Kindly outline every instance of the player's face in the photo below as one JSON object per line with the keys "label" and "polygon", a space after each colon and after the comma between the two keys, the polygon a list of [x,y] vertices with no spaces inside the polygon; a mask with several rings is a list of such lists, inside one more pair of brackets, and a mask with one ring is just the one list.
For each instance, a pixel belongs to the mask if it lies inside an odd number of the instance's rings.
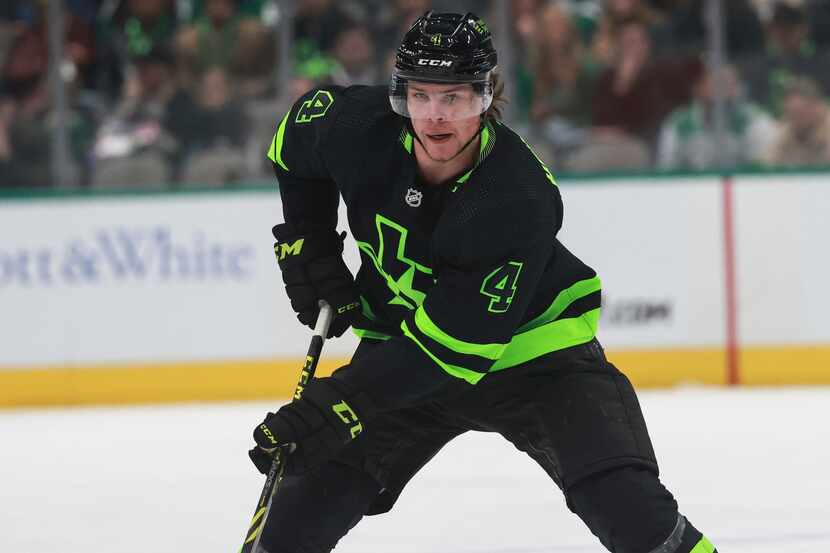
{"label": "player's face", "polygon": [[482,102],[481,96],[475,93],[471,84],[446,84],[410,82],[407,88],[407,105],[413,128],[430,158],[436,161],[448,161],[454,158],[479,130]]}

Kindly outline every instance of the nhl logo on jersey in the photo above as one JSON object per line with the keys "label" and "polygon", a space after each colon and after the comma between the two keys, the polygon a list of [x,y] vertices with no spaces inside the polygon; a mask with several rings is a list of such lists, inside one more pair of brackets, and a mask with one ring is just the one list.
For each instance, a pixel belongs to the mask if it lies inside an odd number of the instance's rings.
{"label": "nhl logo on jersey", "polygon": [[422,192],[416,189],[408,188],[405,198],[407,204],[412,207],[419,207],[421,203],[423,194]]}

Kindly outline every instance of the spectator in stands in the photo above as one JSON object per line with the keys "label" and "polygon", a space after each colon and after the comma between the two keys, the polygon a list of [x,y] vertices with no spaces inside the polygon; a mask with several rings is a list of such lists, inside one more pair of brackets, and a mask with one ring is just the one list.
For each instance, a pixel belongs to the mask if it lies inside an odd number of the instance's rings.
{"label": "spectator in stands", "polygon": [[512,23],[512,37],[517,40],[517,45],[524,53],[528,50],[530,46],[535,40],[536,34],[538,27],[539,12],[543,9],[540,0],[515,0],[510,3],[510,11]]}
{"label": "spectator in stands", "polygon": [[[541,27],[539,23],[542,0],[515,0],[510,3],[509,27],[500,34],[506,37],[512,42],[514,59],[512,65],[507,69],[503,64],[500,71],[506,80],[511,80],[513,85],[511,96],[512,115],[515,119],[514,123],[523,124],[531,120],[531,109],[534,97],[535,82],[537,77],[535,70],[539,62],[536,58],[537,52],[541,47],[538,43],[537,34]],[[500,19],[492,17],[487,20],[496,23]]]}
{"label": "spectator in stands", "polygon": [[[125,71],[131,66],[132,60],[147,56],[151,50],[166,49],[170,47],[178,25],[174,0],[127,0],[117,3],[104,5],[99,16],[98,38],[100,59],[97,71],[98,75],[98,91],[111,103],[118,102],[126,76]],[[108,6],[117,6],[111,13]]]}
{"label": "spectator in stands", "polygon": [[559,4],[549,4],[542,9],[539,20],[541,24],[536,42],[535,63],[535,80],[530,115],[533,122],[540,126],[543,135],[556,151],[576,147],[582,143],[586,130],[591,124],[595,87],[602,68],[583,45],[568,13]]}
{"label": "spectator in stands", "polygon": [[699,72],[699,65],[695,62],[656,61],[652,59],[652,48],[647,26],[643,23],[633,20],[621,26],[618,47],[612,66],[604,70],[599,78],[594,99],[593,123],[595,137],[606,139],[610,138],[639,140],[649,148],[653,145],[660,125],[668,113],[691,99],[691,84],[686,85],[689,80],[693,82]]}
{"label": "spectator in stands", "polygon": [[386,6],[379,11],[374,21],[375,31],[377,37],[377,47],[384,52],[392,52],[397,48],[400,37],[409,29],[413,22],[431,7],[431,2],[427,0],[394,0],[390,2],[386,2]]}
{"label": "spectator in stands", "polygon": [[176,92],[174,57],[168,48],[156,46],[145,55],[136,58],[128,69],[121,100],[110,117],[105,120],[98,132],[94,148],[94,154],[96,162],[93,184],[98,187],[132,186],[153,187],[165,186],[171,178],[169,159],[174,150],[174,141],[165,130],[163,123],[168,104]]}
{"label": "spectator in stands", "polygon": [[379,59],[380,73],[384,75],[391,74],[394,66],[396,49],[400,38],[410,27],[415,20],[433,7],[431,0],[394,0],[384,2],[371,19],[372,30],[375,37],[376,51]]}
{"label": "spectator in stands", "polygon": [[636,20],[642,23],[649,30],[657,25],[661,20],[660,14],[649,7],[645,0],[607,0],[603,5],[603,11],[593,36],[592,45],[592,53],[595,59],[606,65],[611,63],[615,55],[620,29],[629,21]]}
{"label": "spectator in stands", "polygon": [[[710,70],[703,72],[694,89],[694,98],[691,103],[674,111],[664,124],[660,135],[657,164],[661,169],[690,169],[701,170],[723,166],[738,167],[760,163],[768,151],[775,132],[774,120],[759,107],[745,100],[735,67],[725,66],[716,73]],[[717,77],[725,102],[723,141],[719,140],[715,126],[715,81]]]}
{"label": "spectator in stands", "polygon": [[270,84],[271,71],[274,65],[276,46],[268,30],[258,19],[242,15],[237,11],[235,0],[204,0],[204,14],[191,25],[185,26],[176,36],[176,48],[182,77],[186,86],[194,86],[197,79],[210,67],[218,66],[224,69],[237,85],[244,96],[254,96],[264,93]]}
{"label": "spectator in stands", "polygon": [[817,51],[810,36],[810,29],[804,8],[779,1],[773,5],[771,18],[767,26],[767,46],[765,54],[754,57],[743,64],[747,83],[752,98],[775,115],[781,115],[784,88],[794,75],[807,76],[816,81],[825,92],[830,91],[830,73],[827,69],[830,62],[827,53]]}
{"label": "spectator in stands", "polygon": [[43,80],[35,85],[21,101],[15,102],[8,98],[0,101],[0,188],[41,187],[51,187],[51,180],[49,150],[45,145],[49,144],[50,135],[45,116],[48,112],[48,92]]}
{"label": "spectator in stands", "polygon": [[769,154],[768,160],[770,164],[777,166],[830,166],[830,110],[817,84],[809,78],[800,77],[792,80],[785,89],[783,104],[783,116],[780,124],[778,136]]}
{"label": "spectator in stands", "polygon": [[291,104],[285,107],[289,108],[301,96],[310,90],[316,87],[326,85],[332,83],[332,75],[336,67],[332,59],[324,56],[320,56],[295,64],[294,73],[289,87],[289,91],[291,98]]}
{"label": "spectator in stands", "polygon": [[348,86],[356,84],[380,84],[379,68],[377,63],[378,57],[373,43],[371,34],[366,26],[356,23],[342,29],[335,38],[332,50],[332,55],[335,65],[331,77],[334,84],[344,86]]}
{"label": "spectator in stands", "polygon": [[343,8],[341,3],[337,3],[332,0],[299,0],[294,19],[294,42],[295,56],[299,62],[328,53],[334,45],[334,39],[350,22],[352,18]]}
{"label": "spectator in stands", "polygon": [[[43,80],[47,77],[49,64],[49,42],[45,0],[41,0],[34,4],[33,19],[29,25],[20,24],[16,29],[0,73],[2,93],[20,98],[26,95]],[[95,57],[95,46],[93,30],[72,12],[64,11],[64,61],[71,73],[72,81],[76,78],[83,83],[91,82],[91,70]]]}
{"label": "spectator in stands", "polygon": [[[3,176],[0,186],[47,187],[53,185],[50,170],[50,144],[54,119],[54,109],[48,84],[49,60],[47,4],[43,1],[6,7],[14,12],[4,14],[12,20],[11,33],[7,38],[5,58],[0,58],[0,172]],[[82,81],[90,76],[95,54],[94,38],[91,27],[69,10],[64,12],[64,55],[62,76],[64,80],[67,103],[64,119],[70,142],[71,157],[62,177],[62,184],[73,185],[78,183],[93,130],[93,124],[90,114],[78,106],[78,89],[87,84]]]}
{"label": "spectator in stands", "polygon": [[196,184],[222,184],[238,180],[244,175],[243,150],[247,139],[248,123],[243,107],[234,96],[231,82],[224,69],[218,66],[209,69],[203,74],[195,93],[181,89],[166,107],[165,126],[176,141],[176,175],[173,179]]}
{"label": "spectator in stands", "polygon": [[[568,12],[571,17],[574,26],[579,35],[581,40],[586,47],[590,47],[593,43],[594,38],[601,23],[604,19],[607,12],[608,4],[603,0],[554,0],[553,2],[542,0],[536,0],[542,9],[546,3],[555,3]],[[623,7],[623,11],[627,8]]]}
{"label": "spectator in stands", "polygon": [[[33,86],[24,97],[18,99],[0,98],[0,187],[54,187],[51,171],[51,144],[55,111],[45,78]],[[78,184],[85,178],[86,153],[91,143],[94,125],[91,115],[76,104],[76,89],[69,85],[67,89],[67,108],[64,114],[65,127],[69,139],[70,157],[61,174],[61,185],[71,187]]]}

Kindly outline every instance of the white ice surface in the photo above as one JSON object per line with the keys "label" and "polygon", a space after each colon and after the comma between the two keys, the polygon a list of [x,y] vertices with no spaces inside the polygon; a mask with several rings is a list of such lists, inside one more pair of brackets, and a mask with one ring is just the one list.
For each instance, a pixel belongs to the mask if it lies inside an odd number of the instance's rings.
{"label": "white ice surface", "polygon": [[[261,403],[157,407],[0,411],[0,553],[196,553],[237,552],[263,482],[246,456],[252,428],[272,405]],[[725,553],[825,553],[830,551],[830,388],[761,390],[686,389],[641,393],[641,400],[662,469],[662,479],[678,498],[683,512]],[[533,462],[496,435],[466,434],[449,445],[414,479],[390,514],[366,518],[335,550],[345,553],[598,553],[604,550],[566,507],[558,490]]]}

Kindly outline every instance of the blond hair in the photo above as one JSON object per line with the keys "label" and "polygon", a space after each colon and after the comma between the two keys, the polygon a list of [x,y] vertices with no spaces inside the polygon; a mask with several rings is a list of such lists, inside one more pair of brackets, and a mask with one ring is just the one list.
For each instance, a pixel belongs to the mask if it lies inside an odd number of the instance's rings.
{"label": "blond hair", "polygon": [[486,120],[502,120],[502,110],[504,106],[508,101],[504,92],[505,86],[498,73],[493,73],[491,80],[493,91],[493,98],[491,104],[483,115]]}

